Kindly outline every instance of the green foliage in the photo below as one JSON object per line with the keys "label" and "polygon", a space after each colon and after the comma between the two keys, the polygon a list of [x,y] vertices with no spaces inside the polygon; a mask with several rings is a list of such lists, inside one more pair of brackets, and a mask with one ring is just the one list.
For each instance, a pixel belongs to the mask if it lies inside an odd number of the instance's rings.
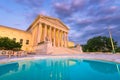
{"label": "green foliage", "polygon": [[[86,45],[81,46],[83,47],[83,51],[86,52],[111,52],[112,50],[112,48],[110,38],[103,36],[97,36],[99,37],[95,37],[93,38],[88,40]],[[113,44],[114,44],[116,50],[118,48],[117,44],[118,43],[113,40]]]}
{"label": "green foliage", "polygon": [[19,43],[12,40],[7,37],[0,37],[0,49],[9,50],[19,50],[20,49],[22,45]]}
{"label": "green foliage", "polygon": [[119,52],[120,52],[120,47],[117,47],[119,48],[115,48],[117,49],[114,51]]}

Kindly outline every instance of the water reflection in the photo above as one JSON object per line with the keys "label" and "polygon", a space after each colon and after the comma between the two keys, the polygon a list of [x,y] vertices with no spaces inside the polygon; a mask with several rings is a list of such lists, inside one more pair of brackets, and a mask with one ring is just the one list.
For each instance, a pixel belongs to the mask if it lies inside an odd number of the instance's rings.
{"label": "water reflection", "polygon": [[[101,74],[102,73],[106,73],[102,75],[106,76],[103,79],[102,78],[99,80],[107,80],[105,79],[113,80],[117,78],[118,80],[118,75],[111,73],[115,73],[119,71],[119,68],[120,66],[112,63],[107,63],[96,61],[83,60],[71,59],[45,59],[41,60],[37,60],[25,61],[21,61],[17,63],[5,64],[7,65],[0,66],[0,80],[89,80],[97,80],[97,79]],[[92,76],[98,76],[96,77],[90,77]],[[112,75],[107,75],[108,73]],[[110,78],[113,77],[114,77],[114,79]],[[14,71],[11,73],[9,72]],[[90,73],[89,75],[87,74]]]}
{"label": "water reflection", "polygon": [[[36,62],[34,62],[35,65],[38,70],[39,72],[40,70],[39,74],[40,72],[39,76],[41,80],[64,80],[69,79],[69,74],[68,70],[69,72],[69,67],[71,64],[72,63],[73,65],[73,61],[69,60],[43,60],[45,61],[40,62],[42,61],[38,61],[38,63]],[[45,77],[44,75],[45,73]]]}
{"label": "water reflection", "polygon": [[[108,72],[110,74],[118,72],[117,68],[115,63],[108,63],[97,61],[84,60],[84,62],[85,62],[89,63],[90,67],[94,70],[99,72],[107,74]],[[119,67],[119,66],[118,65],[118,67]]]}
{"label": "water reflection", "polygon": [[22,71],[24,71],[26,67],[26,65],[24,63],[22,66]]}
{"label": "water reflection", "polygon": [[0,68],[0,76],[10,72],[13,71],[17,72],[15,71],[17,71],[19,66],[18,63],[13,63],[11,64],[1,65]]}

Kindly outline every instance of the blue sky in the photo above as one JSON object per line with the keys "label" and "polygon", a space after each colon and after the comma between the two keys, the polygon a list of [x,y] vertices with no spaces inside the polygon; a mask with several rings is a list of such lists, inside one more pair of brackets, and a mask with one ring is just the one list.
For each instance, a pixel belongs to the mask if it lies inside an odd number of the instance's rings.
{"label": "blue sky", "polygon": [[109,36],[108,29],[108,25],[111,29],[112,35],[114,39],[120,43],[120,0],[0,0],[0,25],[2,25],[20,29],[25,30],[26,30],[33,21],[37,16],[39,14],[43,14],[49,16],[60,18],[70,29],[69,36],[69,40],[73,41],[76,43],[84,44],[88,41],[87,40],[95,36]]}

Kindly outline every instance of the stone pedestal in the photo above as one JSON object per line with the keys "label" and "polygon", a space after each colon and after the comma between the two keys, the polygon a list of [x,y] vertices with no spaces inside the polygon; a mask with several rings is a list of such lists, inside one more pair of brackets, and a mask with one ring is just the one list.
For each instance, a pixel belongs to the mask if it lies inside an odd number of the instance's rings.
{"label": "stone pedestal", "polygon": [[36,46],[35,49],[35,53],[38,54],[52,54],[53,51],[52,42],[48,41],[45,42]]}
{"label": "stone pedestal", "polygon": [[77,50],[81,52],[82,54],[83,52],[82,48],[78,43],[75,48],[75,50]]}

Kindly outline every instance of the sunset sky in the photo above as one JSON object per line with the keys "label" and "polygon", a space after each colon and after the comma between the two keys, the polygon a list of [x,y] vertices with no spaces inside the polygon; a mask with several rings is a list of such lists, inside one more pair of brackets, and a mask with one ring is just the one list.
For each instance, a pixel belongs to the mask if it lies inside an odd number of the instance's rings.
{"label": "sunset sky", "polygon": [[19,29],[26,30],[29,26],[39,14],[43,14],[49,16],[55,17],[61,19],[61,21],[65,23],[70,29],[69,35],[69,39],[70,41],[74,41],[76,43],[84,44],[88,41],[87,40],[95,36],[109,36],[108,30],[108,26],[110,27],[112,35],[115,40],[119,42],[119,46],[120,44],[120,0],[0,0],[0,25],[8,26],[11,27]]}

